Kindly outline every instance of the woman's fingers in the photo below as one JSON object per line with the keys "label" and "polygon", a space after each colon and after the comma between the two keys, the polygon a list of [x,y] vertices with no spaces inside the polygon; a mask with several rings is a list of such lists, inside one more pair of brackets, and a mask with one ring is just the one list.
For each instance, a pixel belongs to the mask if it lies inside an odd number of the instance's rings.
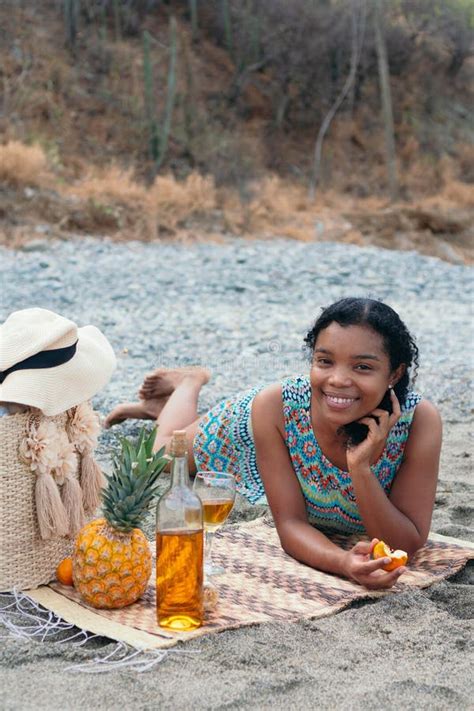
{"label": "woman's fingers", "polygon": [[379,419],[374,416],[369,415],[358,420],[356,421],[362,424],[364,424],[368,426],[370,432],[375,433],[379,432],[378,431],[379,423]]}
{"label": "woman's fingers", "polygon": [[358,422],[367,425],[373,434],[382,433],[383,436],[386,436],[395,423],[398,421],[400,415],[395,413],[389,414],[387,411],[377,407],[372,413],[358,420]]}
{"label": "woman's fingers", "polygon": [[370,554],[373,548],[378,541],[378,539],[374,539],[371,541],[360,541],[355,544],[352,549],[352,552],[356,553],[360,555],[366,555]]}
{"label": "woman's fingers", "polygon": [[381,421],[385,420],[389,420],[388,419],[390,415],[387,410],[386,410],[382,408],[376,408],[376,409],[372,411],[371,415],[377,417]]}
{"label": "woman's fingers", "polygon": [[388,556],[383,558],[379,558],[367,561],[361,564],[361,572],[368,575],[380,569],[381,571],[383,568],[383,566],[391,564],[391,560]]}
{"label": "woman's fingers", "polygon": [[402,574],[406,571],[406,567],[401,567],[391,572],[373,573],[367,577],[364,582],[361,581],[368,589],[386,589],[392,587],[398,580]]}

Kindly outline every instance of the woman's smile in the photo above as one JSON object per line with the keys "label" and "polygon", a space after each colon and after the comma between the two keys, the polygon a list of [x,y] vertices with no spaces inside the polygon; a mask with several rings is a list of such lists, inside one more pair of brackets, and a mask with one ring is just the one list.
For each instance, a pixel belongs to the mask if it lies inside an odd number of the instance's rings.
{"label": "woman's smile", "polygon": [[330,409],[339,410],[345,410],[351,407],[359,398],[355,397],[350,397],[346,395],[340,395],[323,391],[324,396],[327,404]]}

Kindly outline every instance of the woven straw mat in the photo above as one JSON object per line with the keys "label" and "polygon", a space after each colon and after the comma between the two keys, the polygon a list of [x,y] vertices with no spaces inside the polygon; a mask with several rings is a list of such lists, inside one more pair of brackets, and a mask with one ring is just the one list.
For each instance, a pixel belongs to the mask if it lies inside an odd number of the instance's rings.
{"label": "woven straw mat", "polygon": [[[26,413],[0,417],[0,592],[15,589],[23,590],[47,583],[55,577],[55,571],[58,563],[72,552],[73,543],[71,539],[63,537],[46,540],[40,538],[36,515],[35,494],[36,475],[31,471],[28,465],[20,461],[18,455],[19,445],[26,435],[26,429],[32,413]],[[60,428],[64,428],[68,416],[64,413],[50,419]]]}
{"label": "woven straw mat", "polygon": [[[109,623],[113,621],[120,626],[131,627],[155,640],[154,646],[170,646],[173,640],[188,640],[208,633],[271,621],[293,621],[298,619],[323,617],[339,611],[356,599],[379,596],[405,590],[410,587],[424,587],[454,574],[474,555],[474,545],[436,535],[437,540],[432,540],[409,561],[408,569],[391,592],[369,591],[356,583],[313,569],[295,561],[282,550],[273,523],[265,518],[230,527],[216,534],[213,550],[213,561],[224,566],[226,573],[212,580],[219,592],[219,601],[216,609],[207,615],[206,623],[200,629],[186,633],[174,633],[163,630],[156,624],[154,574],[150,580],[150,585],[143,598],[132,606],[114,611],[88,609],[95,620],[94,630],[100,629],[99,617],[108,622],[106,636],[122,639],[120,634],[115,635]],[[80,607],[87,608],[73,589],[53,582],[49,587],[78,604],[69,608],[68,621],[81,626]],[[335,542],[347,549],[360,538],[335,536]]]}

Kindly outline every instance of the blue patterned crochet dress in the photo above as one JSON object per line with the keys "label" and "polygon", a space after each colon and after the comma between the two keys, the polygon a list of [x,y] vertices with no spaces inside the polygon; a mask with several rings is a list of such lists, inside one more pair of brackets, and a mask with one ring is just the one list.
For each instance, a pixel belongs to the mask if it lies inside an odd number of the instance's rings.
{"label": "blue patterned crochet dress", "polygon": [[[364,532],[349,473],[340,469],[330,462],[321,451],[311,424],[311,389],[308,377],[287,378],[282,383],[282,395],[285,426],[285,442],[304,497],[309,521],[315,526],[345,532]],[[251,428],[251,407],[253,399],[262,388],[258,387],[221,402],[204,417],[195,438],[193,449],[197,468],[231,472],[236,478],[238,491],[252,503],[265,502],[265,494],[257,465],[255,448]],[[386,446],[380,458],[371,468],[387,495],[403,458],[404,451],[415,409],[421,398],[417,393],[409,392],[400,419],[389,433]]]}

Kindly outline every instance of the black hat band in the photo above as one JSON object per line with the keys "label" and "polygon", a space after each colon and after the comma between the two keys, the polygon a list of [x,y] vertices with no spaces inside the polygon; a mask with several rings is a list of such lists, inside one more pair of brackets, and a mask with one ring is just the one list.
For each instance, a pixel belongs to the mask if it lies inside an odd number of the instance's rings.
{"label": "black hat band", "polygon": [[43,369],[56,367],[65,363],[72,359],[76,352],[77,348],[77,340],[73,345],[63,348],[43,351],[33,355],[3,371],[0,371],[0,384],[2,384],[8,375],[16,371],[34,369]]}

